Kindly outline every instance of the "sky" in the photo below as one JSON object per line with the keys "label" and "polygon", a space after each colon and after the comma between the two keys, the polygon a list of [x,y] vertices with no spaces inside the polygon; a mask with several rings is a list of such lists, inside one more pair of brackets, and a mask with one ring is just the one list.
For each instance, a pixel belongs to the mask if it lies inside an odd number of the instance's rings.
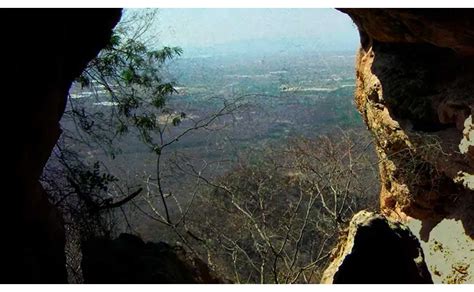
{"label": "sky", "polygon": [[211,9],[177,8],[173,9],[158,9],[158,19],[152,30],[154,34],[158,36],[160,45],[179,46],[186,50],[191,51],[196,48],[218,48],[222,50],[228,50],[231,46],[250,49],[253,42],[257,47],[289,46],[310,49],[333,50],[355,50],[360,42],[356,27],[348,16],[334,9],[315,8],[311,9],[300,8],[294,9]]}

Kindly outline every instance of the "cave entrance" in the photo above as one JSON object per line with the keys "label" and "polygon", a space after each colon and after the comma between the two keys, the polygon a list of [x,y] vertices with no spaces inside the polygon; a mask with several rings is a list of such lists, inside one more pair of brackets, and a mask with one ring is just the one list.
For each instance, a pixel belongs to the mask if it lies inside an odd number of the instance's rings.
{"label": "cave entrance", "polygon": [[[44,183],[53,196],[52,200],[64,210],[71,224],[70,238],[104,236],[115,237],[121,232],[134,233],[145,240],[178,243],[190,253],[213,265],[234,282],[251,283],[313,283],[318,281],[339,233],[357,210],[377,208],[378,182],[376,160],[370,137],[354,105],[355,73],[354,67],[358,36],[357,30],[348,17],[338,11],[326,9],[162,9],[155,10],[127,10],[109,46],[89,66],[70,91],[68,108],[62,121],[64,132],[45,171]],[[78,252],[77,241],[70,240],[68,249]],[[78,259],[69,266],[79,270]]]}

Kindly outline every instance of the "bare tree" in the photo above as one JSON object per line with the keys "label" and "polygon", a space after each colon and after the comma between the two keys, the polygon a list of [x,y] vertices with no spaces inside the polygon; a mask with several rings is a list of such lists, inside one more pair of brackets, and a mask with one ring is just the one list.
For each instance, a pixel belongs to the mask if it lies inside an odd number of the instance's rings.
{"label": "bare tree", "polygon": [[[298,138],[281,147],[271,147],[261,150],[253,148],[231,164],[225,158],[212,160],[203,159],[198,163],[175,149],[176,145],[190,135],[219,130],[228,125],[233,115],[246,110],[249,100],[254,94],[227,97],[211,96],[214,107],[199,117],[173,105],[172,99],[177,93],[174,83],[164,70],[166,63],[182,52],[179,48],[164,48],[157,50],[144,40],[156,13],[149,10],[144,17],[131,16],[119,25],[109,45],[86,69],[71,92],[64,123],[63,143],[58,143],[44,179],[44,184],[51,190],[53,202],[64,210],[69,230],[68,246],[70,270],[80,282],[79,249],[80,241],[91,236],[112,236],[122,222],[135,233],[135,225],[149,225],[149,219],[165,231],[169,241],[179,241],[197,256],[238,283],[312,283],[318,280],[337,236],[352,215],[360,209],[372,206],[376,187],[376,174],[368,149],[372,143],[367,137],[344,131],[313,140]],[[106,163],[96,161],[99,155],[115,157],[120,152],[124,137],[139,144],[148,150],[146,160],[153,160],[153,170],[144,168],[142,173],[132,173],[130,179],[120,179],[109,170]],[[170,181],[179,180],[180,175],[188,177],[193,184],[184,190],[177,189]],[[220,177],[209,175],[209,170],[225,165],[226,174]],[[141,219],[133,220],[139,213]]]}
{"label": "bare tree", "polygon": [[[376,208],[377,172],[371,150],[372,143],[370,137],[340,130],[332,137],[322,136],[315,140],[301,138],[295,139],[283,147],[268,148],[261,151],[253,149],[251,154],[246,155],[224,176],[218,179],[207,178],[204,171],[220,161],[205,162],[199,167],[185,159],[175,164],[182,172],[197,179],[191,200],[185,208],[179,207],[179,222],[183,227],[182,238],[215,269],[238,283],[312,283],[317,282],[339,235],[352,215],[363,208]],[[166,219],[157,209],[152,209],[161,222]]]}

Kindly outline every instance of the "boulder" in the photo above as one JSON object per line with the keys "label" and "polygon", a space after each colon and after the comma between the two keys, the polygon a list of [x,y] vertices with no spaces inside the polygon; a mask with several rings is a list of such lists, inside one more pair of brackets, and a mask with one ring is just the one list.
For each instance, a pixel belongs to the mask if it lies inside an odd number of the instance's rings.
{"label": "boulder", "polygon": [[382,215],[365,211],[361,211],[353,217],[346,233],[334,252],[332,262],[323,275],[321,283],[344,284],[428,284],[433,282],[424,259],[424,255],[418,240],[405,225],[391,220]]}

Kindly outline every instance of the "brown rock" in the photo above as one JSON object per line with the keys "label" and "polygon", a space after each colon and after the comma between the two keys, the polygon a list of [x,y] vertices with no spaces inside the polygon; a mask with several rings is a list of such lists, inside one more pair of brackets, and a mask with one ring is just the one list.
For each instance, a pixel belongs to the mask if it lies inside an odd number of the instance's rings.
{"label": "brown rock", "polygon": [[381,181],[381,211],[394,218],[403,219],[407,215],[428,222],[438,222],[445,218],[454,218],[463,222],[467,235],[474,236],[473,216],[474,194],[465,181],[466,177],[459,178],[460,174],[474,174],[474,162],[470,148],[467,154],[460,153],[460,144],[466,119],[471,114],[474,107],[474,11],[470,9],[340,9],[353,19],[360,31],[362,47],[359,51],[356,64],[356,104],[369,128],[376,138],[376,148],[380,161],[379,165]]}

